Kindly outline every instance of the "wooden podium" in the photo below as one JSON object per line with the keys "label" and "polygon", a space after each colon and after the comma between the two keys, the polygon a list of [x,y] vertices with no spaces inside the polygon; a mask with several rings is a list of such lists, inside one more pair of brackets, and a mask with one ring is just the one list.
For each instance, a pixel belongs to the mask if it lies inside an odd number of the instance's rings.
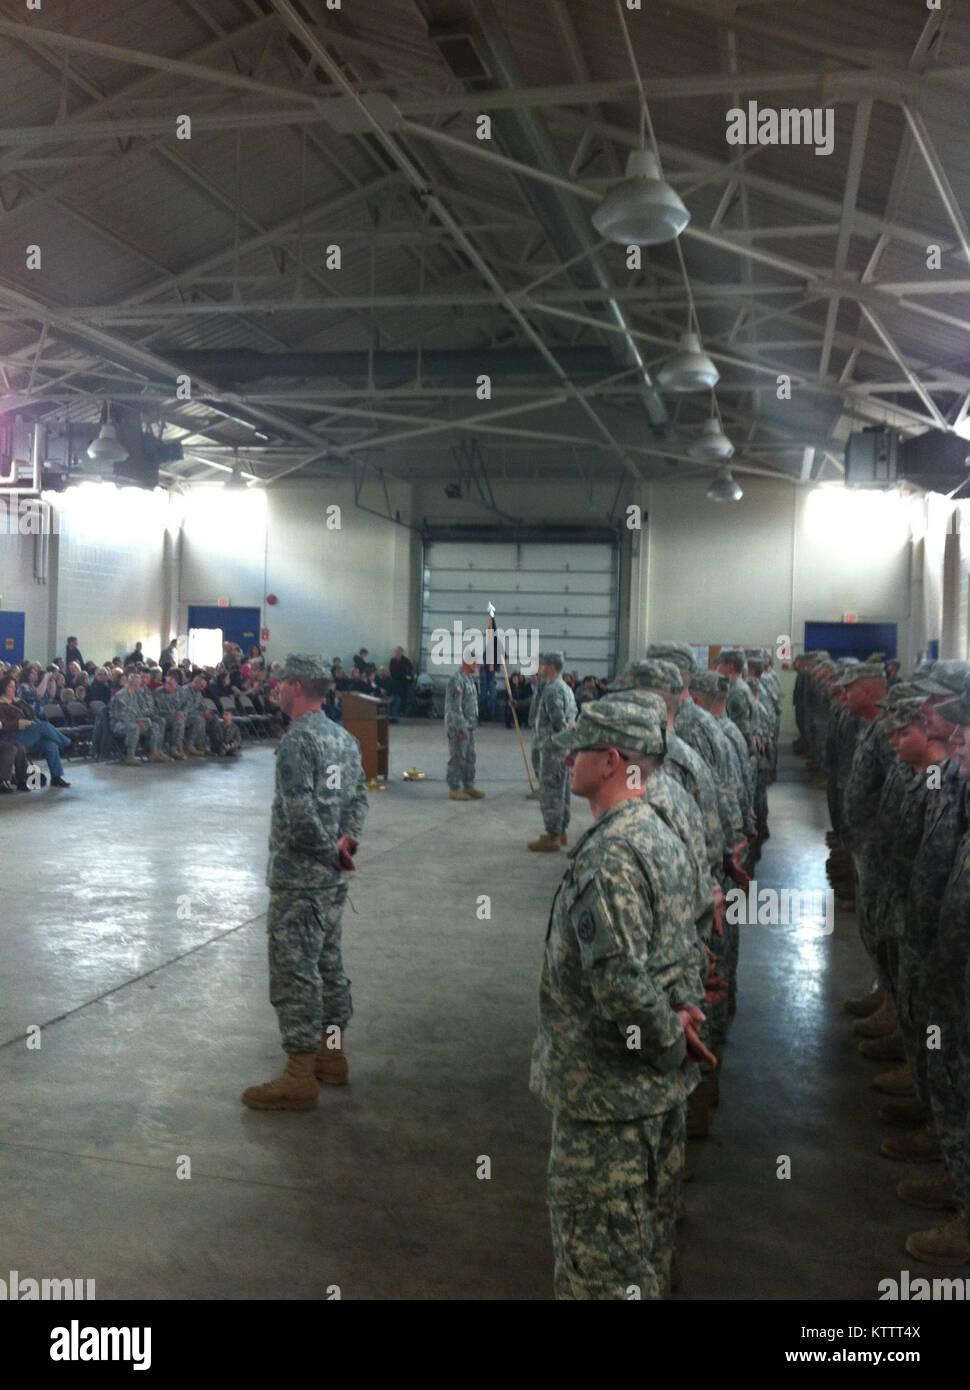
{"label": "wooden podium", "polygon": [[389,767],[389,718],[390,700],[348,691],[340,695],[344,729],[358,740],[364,773],[368,782],[375,782],[379,776],[387,780]]}

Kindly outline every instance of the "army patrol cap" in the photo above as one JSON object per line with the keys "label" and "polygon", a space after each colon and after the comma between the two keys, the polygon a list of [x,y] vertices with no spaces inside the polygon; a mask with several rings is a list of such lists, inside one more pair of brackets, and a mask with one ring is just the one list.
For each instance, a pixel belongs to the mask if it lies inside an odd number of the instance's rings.
{"label": "army patrol cap", "polygon": [[[962,725],[970,725],[970,675],[968,675],[959,698],[945,701],[935,706],[935,712],[950,723]],[[949,665],[957,663],[945,663]]]}
{"label": "army patrol cap", "polygon": [[885,731],[891,733],[920,722],[922,698],[918,698],[897,701],[894,707],[887,711],[882,721]]}
{"label": "army patrol cap", "polygon": [[651,708],[627,699],[621,693],[583,706],[575,727],[560,734],[551,742],[554,750],[564,756],[569,753],[614,748],[620,751],[655,756],[666,753],[666,708],[656,714]]}
{"label": "army patrol cap", "polygon": [[694,670],[697,664],[693,653],[688,645],[684,643],[672,642],[674,643],[654,643],[649,646],[646,653],[646,658],[672,662],[679,670],[684,669]]}
{"label": "army patrol cap", "polygon": [[933,695],[962,695],[966,679],[970,673],[970,663],[961,660],[946,659],[924,664],[910,677],[910,682],[915,685],[924,696]]}
{"label": "army patrol cap", "polygon": [[743,649],[734,647],[723,647],[716,657],[717,664],[725,663],[739,666],[741,676],[746,677],[748,673],[746,656]]}
{"label": "army patrol cap", "polygon": [[278,674],[278,680],[291,680],[320,682],[332,680],[330,671],[323,663],[322,658],[315,656],[289,654],[282,669]]}
{"label": "army patrol cap", "polygon": [[837,682],[845,687],[861,680],[885,680],[885,672],[881,663],[859,662],[843,671]]}
{"label": "army patrol cap", "polygon": [[916,700],[921,703],[925,700],[925,696],[914,683],[898,682],[893,686],[889,688],[885,697],[876,702],[879,707],[891,711],[895,706],[911,700]]}
{"label": "army patrol cap", "polygon": [[691,691],[695,690],[712,698],[728,690],[730,683],[728,678],[714,671],[705,669],[695,671],[691,673],[688,684]]}
{"label": "army patrol cap", "polygon": [[683,687],[683,682],[680,669],[676,663],[670,660],[656,658],[639,661],[630,666],[626,674],[633,687],[646,687],[666,690],[674,694],[681,694]]}
{"label": "army patrol cap", "polygon": [[552,650],[539,654],[538,659],[539,665],[551,664],[561,669],[565,664],[565,654],[561,651]]}
{"label": "army patrol cap", "polygon": [[760,647],[748,647],[744,649],[745,656],[749,663],[755,663],[761,666],[766,666],[770,659],[765,649]]}

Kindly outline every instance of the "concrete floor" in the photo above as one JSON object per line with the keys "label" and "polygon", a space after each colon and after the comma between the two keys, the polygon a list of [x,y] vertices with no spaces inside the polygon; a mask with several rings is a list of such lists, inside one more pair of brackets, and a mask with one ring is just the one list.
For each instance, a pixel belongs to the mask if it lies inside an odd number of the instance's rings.
{"label": "concrete floor", "polygon": [[[0,861],[4,864],[0,1006],[0,1275],[95,1278],[98,1298],[315,1299],[337,1284],[344,1299],[549,1299],[552,1267],[543,1191],[549,1120],[526,1088],[546,915],[566,857],[528,854],[524,843],[541,829],[513,734],[493,725],[479,731],[481,803],[450,804],[445,797],[442,725],[417,721],[392,728],[393,784],[373,796],[343,934],[357,1013],[348,1035],[351,1085],[325,1091],[315,1112],[256,1114],[238,1102],[244,1086],[276,1076],[283,1058],[267,993],[264,868],[274,766],[271,746],[247,746],[242,762],[143,767],[68,763],[71,790],[0,798]],[[872,1076],[882,1068],[857,1056],[841,1000],[869,982],[853,919],[843,918],[829,937],[784,927],[743,927],[739,1010],[726,1053],[721,1104],[711,1138],[699,1145],[679,1247],[684,1299],[876,1298],[877,1280],[920,1268],[901,1248],[908,1232],[934,1223],[892,1196],[893,1182],[915,1170],[881,1157]],[[758,883],[771,887],[824,888],[824,795],[809,788],[795,759],[783,759]],[[586,803],[574,803],[574,833],[592,823]],[[492,920],[477,919],[478,894],[491,894]],[[775,1178],[780,1154],[791,1155],[792,1180]],[[39,1051],[24,1045],[29,1026],[43,1025]],[[400,780],[412,763],[428,774],[420,784]],[[476,1178],[479,1155],[491,1158],[491,1179]],[[191,1159],[191,1179],[176,1176],[183,1155]]]}

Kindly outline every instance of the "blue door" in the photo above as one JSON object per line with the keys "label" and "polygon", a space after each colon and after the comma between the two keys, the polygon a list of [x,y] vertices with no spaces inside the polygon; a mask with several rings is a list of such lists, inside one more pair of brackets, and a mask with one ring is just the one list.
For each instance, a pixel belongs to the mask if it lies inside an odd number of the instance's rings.
{"label": "blue door", "polygon": [[0,660],[8,664],[22,663],[24,659],[25,617],[23,612],[0,611]]}
{"label": "blue door", "polygon": [[248,655],[250,647],[260,643],[261,613],[260,608],[226,607],[204,605],[188,605],[188,628],[222,629],[224,641],[237,643],[245,655]]}

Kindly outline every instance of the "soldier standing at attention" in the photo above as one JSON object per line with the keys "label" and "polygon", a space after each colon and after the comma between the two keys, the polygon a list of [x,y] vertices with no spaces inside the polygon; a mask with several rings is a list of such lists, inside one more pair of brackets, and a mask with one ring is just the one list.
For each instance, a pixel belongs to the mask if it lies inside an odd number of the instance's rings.
{"label": "soldier standing at attention", "polygon": [[556,852],[567,843],[567,829],[570,817],[570,793],[568,777],[562,754],[554,746],[555,737],[574,724],[577,717],[577,708],[573,692],[562,678],[564,655],[561,651],[550,651],[539,656],[539,672],[543,685],[533,726],[535,731],[534,754],[538,754],[539,797],[544,826],[544,834],[528,844],[529,851]]}
{"label": "soldier standing at attention", "polygon": [[333,682],[319,658],[290,655],[281,674],[280,706],[292,721],[276,750],[276,788],[271,821],[267,883],[271,891],[268,914],[270,998],[278,1017],[286,1067],[277,1080],[245,1090],[242,1103],[254,1109],[310,1109],[316,1104],[319,1081],[339,1085],[347,1080],[347,1064],[343,1052],[343,1032],[352,1015],[352,1002],[341,954],[341,916],[347,895],[346,872],[354,869],[353,858],[368,808],[358,742],[324,713],[320,705]]}
{"label": "soldier standing at attention", "polygon": [[[548,1180],[556,1298],[567,1300],[629,1299],[632,1285],[643,1299],[661,1299],[667,1291],[684,1158],[686,1097],[698,1077],[690,1057],[706,1055],[695,1030],[705,1019],[698,1006],[703,994],[696,952],[694,878],[683,844],[645,802],[643,783],[663,760],[664,732],[661,721],[644,708],[596,703],[585,707],[575,727],[556,740],[568,763],[573,793],[587,798],[597,823],[579,839],[552,905],[540,978],[538,1034],[533,1052],[530,1082],[533,1093],[554,1114]],[[640,769],[641,777],[629,776],[630,763]]]}
{"label": "soldier standing at attention", "polygon": [[449,753],[446,776],[449,799],[461,801],[483,798],[485,794],[474,786],[476,771],[475,731],[478,723],[478,692],[473,678],[477,671],[477,663],[462,660],[458,674],[449,678],[445,699],[444,717]]}

